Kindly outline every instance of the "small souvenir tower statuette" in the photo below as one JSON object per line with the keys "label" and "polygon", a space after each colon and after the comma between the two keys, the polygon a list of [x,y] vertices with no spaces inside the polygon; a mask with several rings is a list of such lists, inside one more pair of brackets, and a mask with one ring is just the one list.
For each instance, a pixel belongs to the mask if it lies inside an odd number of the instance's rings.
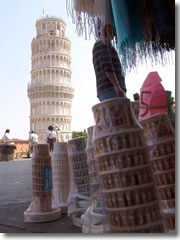
{"label": "small souvenir tower statuette", "polygon": [[53,194],[55,203],[61,208],[61,212],[67,211],[67,204],[69,192],[69,166],[68,147],[68,143],[66,142],[56,142],[54,146],[54,150],[52,156],[52,169],[53,189]]}
{"label": "small souvenir tower statuette", "polygon": [[95,156],[98,162],[99,170],[102,186],[102,192],[104,196],[104,203],[108,221],[110,232],[123,233],[160,233],[165,231],[162,215],[161,214],[159,202],[155,187],[149,156],[148,148],[144,137],[143,130],[135,118],[130,100],[126,98],[117,98],[104,101],[92,107],[96,124],[95,127],[95,136],[94,140]]}
{"label": "small souvenir tower statuette", "polygon": [[77,226],[81,227],[81,216],[86,210],[89,207],[90,203],[90,185],[88,169],[87,161],[86,148],[86,139],[83,135],[83,137],[74,138],[74,139],[68,141],[70,150],[70,159],[72,165],[73,179],[74,183],[76,187],[76,191],[72,192],[70,201],[71,203],[68,208],[68,215],[72,217],[73,223],[76,227]]}
{"label": "small souvenir tower statuette", "polygon": [[147,143],[149,147],[150,153],[150,158],[153,169],[157,191],[159,195],[160,203],[163,213],[163,215],[166,221],[166,226],[170,231],[175,230],[175,142],[174,129],[173,129],[169,118],[167,112],[162,114],[157,114],[143,120],[140,123],[144,129],[144,134],[147,140]]}
{"label": "small souvenir tower statuette", "polygon": [[57,219],[61,217],[61,212],[59,208],[52,208],[52,176],[51,161],[51,157],[49,153],[49,145],[47,144],[37,144],[33,146],[32,163],[32,201],[29,207],[24,213],[24,222],[45,222],[52,221]]}

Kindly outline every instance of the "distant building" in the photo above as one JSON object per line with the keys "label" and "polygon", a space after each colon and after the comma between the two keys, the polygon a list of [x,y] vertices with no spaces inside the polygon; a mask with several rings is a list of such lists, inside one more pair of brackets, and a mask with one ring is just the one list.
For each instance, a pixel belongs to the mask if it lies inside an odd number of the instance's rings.
{"label": "distant building", "polygon": [[18,139],[15,138],[11,140],[15,143],[16,147],[14,154],[14,157],[17,158],[28,157],[29,151],[29,140],[26,140]]}
{"label": "distant building", "polygon": [[72,101],[74,94],[74,90],[71,83],[71,69],[70,71],[71,59],[70,53],[71,47],[71,43],[65,35],[66,24],[62,19],[50,16],[47,16],[37,20],[36,25],[37,36],[32,41],[31,48],[32,46],[32,60],[31,81],[28,85],[28,96],[30,100],[30,134],[33,129],[38,134],[40,143],[46,141],[46,135],[48,126],[53,124],[58,126],[61,131],[59,138],[60,141],[67,141],[72,138],[71,122],[72,120],[71,109]]}

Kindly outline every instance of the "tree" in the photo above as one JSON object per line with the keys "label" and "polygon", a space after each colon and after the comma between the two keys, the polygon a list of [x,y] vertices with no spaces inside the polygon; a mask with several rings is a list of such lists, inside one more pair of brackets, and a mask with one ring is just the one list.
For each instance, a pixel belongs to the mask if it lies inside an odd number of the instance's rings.
{"label": "tree", "polygon": [[88,135],[85,129],[83,130],[85,131],[76,132],[78,131],[72,131],[72,138],[76,138],[78,137],[85,136],[87,140],[88,136]]}

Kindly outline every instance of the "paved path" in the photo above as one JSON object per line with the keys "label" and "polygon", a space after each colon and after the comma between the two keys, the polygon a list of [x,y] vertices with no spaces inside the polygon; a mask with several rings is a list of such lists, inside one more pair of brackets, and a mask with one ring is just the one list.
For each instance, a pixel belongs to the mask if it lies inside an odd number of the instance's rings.
{"label": "paved path", "polygon": [[0,232],[9,233],[9,232],[14,233],[20,232],[29,233],[81,233],[81,228],[75,227],[72,223],[71,219],[66,215],[62,215],[61,218],[55,221],[48,222],[42,223],[24,223],[24,212],[29,206],[30,202],[28,203],[24,203],[10,204],[5,206],[1,208],[0,209],[1,214],[0,215]]}
{"label": "paved path", "polygon": [[0,204],[1,208],[4,205],[18,203],[22,203],[31,201],[32,195],[32,174],[31,159],[27,159],[29,160],[18,160],[6,162],[0,162]]}
{"label": "paved path", "polygon": [[6,162],[0,162],[0,233],[29,233],[33,232],[38,233],[81,233],[81,228],[75,227],[72,223],[71,219],[66,215],[62,215],[62,217],[56,221],[45,223],[24,223],[24,211],[29,207],[32,197],[32,176],[31,159],[26,159],[22,160],[18,160]]}

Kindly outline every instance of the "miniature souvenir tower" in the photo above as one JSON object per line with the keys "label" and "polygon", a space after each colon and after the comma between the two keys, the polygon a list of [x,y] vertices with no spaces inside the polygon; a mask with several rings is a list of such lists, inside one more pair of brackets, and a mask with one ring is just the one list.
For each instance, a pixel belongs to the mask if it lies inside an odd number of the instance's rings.
{"label": "miniature souvenir tower", "polygon": [[86,196],[90,196],[90,187],[88,170],[87,159],[86,150],[85,152],[86,146],[86,141],[85,137],[78,137],[80,138],[75,138],[69,141],[72,153],[72,163],[74,180],[76,184],[78,191],[79,194]]}
{"label": "miniature souvenir tower", "polygon": [[69,192],[69,168],[68,147],[68,143],[66,142],[56,142],[55,144],[53,153],[52,158],[52,169],[53,189],[53,193],[54,199],[55,201],[61,209],[61,213],[62,212],[67,210],[67,203]]}
{"label": "miniature souvenir tower", "polygon": [[171,124],[167,113],[160,114],[154,115],[148,118],[141,121],[140,122],[144,129],[144,133],[148,143],[150,151],[150,158],[152,165],[155,178],[155,181],[158,192],[163,214],[166,220],[168,230],[175,230],[175,140],[174,131]]}
{"label": "miniature souvenir tower", "polygon": [[59,208],[52,208],[52,176],[51,161],[51,157],[49,153],[49,145],[47,144],[37,144],[33,146],[32,165],[32,201],[29,207],[24,213],[24,221],[27,222],[43,222],[52,221],[57,219],[61,217],[61,212]]}
{"label": "miniature souvenir tower", "polygon": [[156,191],[150,164],[148,148],[144,137],[143,130],[140,126],[135,118],[130,100],[126,98],[117,98],[104,101],[92,107],[96,124],[95,127],[95,136],[94,140],[95,156],[98,162],[99,168],[99,174],[101,178],[105,209],[107,214],[109,228],[111,232],[122,233],[153,233],[164,232],[165,230],[160,209],[158,197]]}
{"label": "miniature souvenir tower", "polygon": [[46,141],[46,135],[48,126],[53,124],[59,126],[61,131],[59,138],[60,141],[66,141],[72,138],[71,123],[72,116],[71,115],[71,106],[74,93],[71,82],[71,72],[70,68],[71,60],[70,51],[71,47],[71,43],[65,34],[66,28],[66,24],[62,19],[50,16],[46,16],[36,21],[36,29],[37,33],[36,38],[33,38],[31,46],[32,46],[32,60],[31,81],[28,85],[28,96],[30,100],[30,132],[33,130],[37,132],[40,142],[42,143]]}
{"label": "miniature souvenir tower", "polygon": [[94,147],[93,141],[94,137],[94,130],[95,128],[96,127],[92,126],[87,129],[88,135],[88,139],[86,149],[87,158],[88,168],[90,183],[90,191],[91,203],[87,210],[86,211],[81,217],[82,223],[82,232],[85,233],[103,233],[104,231],[104,218],[105,216],[103,212],[102,205],[101,187],[100,180],[98,173],[98,169],[97,162],[95,158]]}
{"label": "miniature souvenir tower", "polygon": [[90,204],[90,186],[88,170],[86,150],[86,139],[84,136],[82,137],[75,138],[69,141],[68,141],[70,149],[70,161],[72,165],[73,176],[73,180],[76,186],[76,190],[75,188],[73,193],[72,191],[71,202],[72,203],[68,208],[68,214],[71,215],[74,225],[81,227],[81,215],[85,212],[87,208]]}

